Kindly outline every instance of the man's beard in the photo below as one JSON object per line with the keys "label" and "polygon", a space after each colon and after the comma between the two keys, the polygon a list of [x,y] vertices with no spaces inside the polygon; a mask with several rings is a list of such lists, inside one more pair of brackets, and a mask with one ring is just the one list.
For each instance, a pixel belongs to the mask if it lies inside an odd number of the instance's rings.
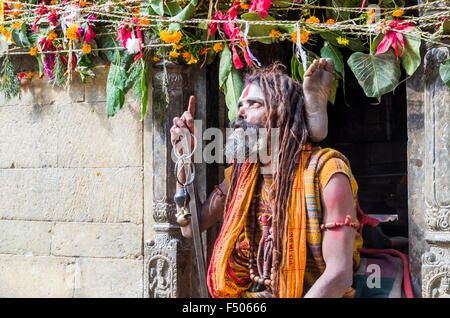
{"label": "man's beard", "polygon": [[267,134],[260,134],[259,129],[264,127],[264,124],[251,125],[241,118],[233,120],[230,124],[230,128],[234,130],[227,138],[224,151],[227,162],[233,162],[244,163],[248,158],[252,162],[257,160],[258,154],[263,147],[267,145]]}

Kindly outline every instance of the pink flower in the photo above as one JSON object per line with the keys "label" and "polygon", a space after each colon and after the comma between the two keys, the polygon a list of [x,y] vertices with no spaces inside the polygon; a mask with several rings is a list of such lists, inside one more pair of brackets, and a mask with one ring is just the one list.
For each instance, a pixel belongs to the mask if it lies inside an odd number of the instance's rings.
{"label": "pink flower", "polygon": [[54,12],[50,12],[47,17],[48,21],[54,26],[56,26],[59,19],[59,17],[56,11],[52,11]]}
{"label": "pink flower", "polygon": [[46,8],[44,3],[42,3],[40,7],[35,10],[35,13],[38,15],[43,15],[48,13],[48,9]]}
{"label": "pink flower", "polygon": [[96,34],[94,33],[93,28],[90,24],[87,28],[86,33],[85,31],[85,35],[84,42],[88,44],[91,40],[96,38]]}
{"label": "pink flower", "polygon": [[250,0],[252,5],[251,6],[249,10],[249,12],[259,12],[262,20],[267,14],[272,2],[272,0]]}
{"label": "pink flower", "polygon": [[126,41],[132,37],[131,30],[132,29],[127,30],[127,26],[125,24],[121,24],[123,25],[120,25],[117,33],[117,37],[116,41],[121,40],[123,47],[126,48]]}
{"label": "pink flower", "polygon": [[[226,20],[227,18],[228,17],[224,14],[220,12],[222,11],[217,11],[212,18],[214,20]],[[211,23],[209,27],[210,29],[210,33],[211,37],[213,35],[217,32],[218,27],[218,23]]]}
{"label": "pink flower", "polygon": [[81,37],[82,39],[83,33],[84,31],[82,27],[80,26],[77,31],[78,39],[79,44],[81,41]]}
{"label": "pink flower", "polygon": [[408,31],[412,30],[412,26],[415,24],[409,23],[405,23],[400,20],[392,20],[384,30],[388,30],[384,37],[382,41],[378,44],[376,55],[386,52],[392,46],[396,52],[397,60],[398,58],[398,46],[397,41],[399,41],[402,48],[402,52],[401,57],[404,53],[405,49],[405,45],[404,38],[402,33],[396,31]]}

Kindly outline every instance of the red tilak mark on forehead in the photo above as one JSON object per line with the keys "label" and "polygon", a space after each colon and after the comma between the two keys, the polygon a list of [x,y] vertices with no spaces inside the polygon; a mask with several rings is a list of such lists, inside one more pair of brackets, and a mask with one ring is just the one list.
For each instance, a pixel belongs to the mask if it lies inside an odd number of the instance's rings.
{"label": "red tilak mark on forehead", "polygon": [[250,88],[252,84],[251,82],[246,88],[243,93],[242,98],[246,98],[248,96],[250,89]]}

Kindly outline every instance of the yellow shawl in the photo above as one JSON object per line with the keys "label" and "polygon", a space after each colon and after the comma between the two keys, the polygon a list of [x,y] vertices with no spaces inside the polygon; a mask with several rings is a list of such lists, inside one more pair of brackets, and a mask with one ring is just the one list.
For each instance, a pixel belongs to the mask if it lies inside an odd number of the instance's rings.
{"label": "yellow shawl", "polygon": [[[229,298],[239,298],[242,292],[250,287],[249,272],[233,272],[232,265],[229,260],[237,239],[244,227],[255,187],[259,173],[259,163],[252,164],[247,161],[244,165],[240,174],[234,194],[221,231],[216,241],[208,272],[208,286],[212,297]],[[306,217],[305,194],[303,176],[308,159],[311,153],[310,145],[306,145],[301,154],[301,159],[294,180],[289,208],[289,221],[287,237],[283,236],[283,242],[287,242],[287,249],[283,249],[283,258],[285,265],[279,284],[280,298],[295,298],[302,297],[304,276],[306,265]]]}

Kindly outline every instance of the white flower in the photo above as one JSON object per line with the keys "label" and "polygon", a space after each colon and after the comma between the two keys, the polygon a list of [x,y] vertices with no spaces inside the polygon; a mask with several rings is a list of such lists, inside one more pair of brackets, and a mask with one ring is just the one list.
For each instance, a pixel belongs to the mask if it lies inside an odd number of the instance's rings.
{"label": "white flower", "polygon": [[132,35],[132,38],[127,40],[126,44],[127,48],[128,51],[132,54],[134,54],[140,52],[140,43],[141,43],[139,39],[134,37],[134,35]]}

